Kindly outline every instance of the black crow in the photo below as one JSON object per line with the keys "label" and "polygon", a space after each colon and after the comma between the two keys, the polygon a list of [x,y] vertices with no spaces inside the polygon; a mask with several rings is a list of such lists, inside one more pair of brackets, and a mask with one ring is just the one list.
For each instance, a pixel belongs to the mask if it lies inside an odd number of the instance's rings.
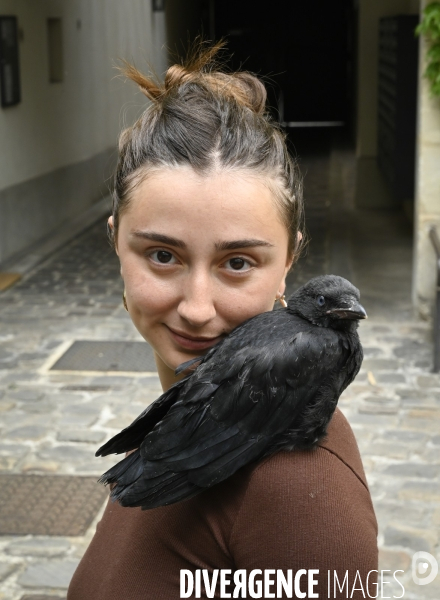
{"label": "black crow", "polygon": [[135,450],[101,477],[100,483],[116,483],[110,495],[124,506],[140,506],[145,509],[171,504],[190,497],[224,480],[249,462],[259,460],[281,449],[293,450],[311,448],[324,436],[340,395],[356,376],[362,363],[363,353],[357,332],[358,320],[366,317],[366,312],[359,302],[359,290],[348,281],[337,275],[315,277],[295,292],[289,299],[287,308],[260,314],[242,323],[203,357],[184,363],[175,372],[183,372],[196,362],[201,362],[191,374],[174,385],[147,408],[133,423],[110,440],[97,451],[96,456]]}

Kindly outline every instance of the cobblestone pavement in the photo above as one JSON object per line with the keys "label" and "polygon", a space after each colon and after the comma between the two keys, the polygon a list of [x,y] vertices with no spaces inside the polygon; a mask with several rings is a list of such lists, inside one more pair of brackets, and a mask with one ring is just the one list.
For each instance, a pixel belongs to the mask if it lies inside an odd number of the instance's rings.
{"label": "cobblestone pavement", "polygon": [[[288,280],[290,289],[317,274],[329,271],[348,276],[362,291],[362,301],[371,317],[360,328],[366,358],[358,378],[343,395],[339,405],[351,423],[360,446],[379,523],[380,562],[389,582],[397,568],[405,572],[396,575],[405,587],[404,599],[440,599],[440,574],[432,584],[417,587],[411,579],[411,558],[416,551],[428,551],[440,561],[439,539],[440,521],[440,377],[431,373],[432,351],[430,327],[413,318],[410,304],[411,238],[409,225],[397,214],[374,211],[352,211],[352,156],[342,150],[304,160],[310,248]],[[140,340],[120,302],[122,288],[116,259],[105,238],[105,225],[100,222],[29,273],[18,285],[0,295],[0,473],[100,475],[115,459],[94,459],[96,446],[125,426],[160,393],[159,378],[57,373],[46,370],[44,365],[70,340]],[[64,599],[68,582],[95,529],[99,514],[84,537],[0,536],[0,600],[48,597]],[[395,582],[384,585],[383,597],[402,597],[402,588]]]}

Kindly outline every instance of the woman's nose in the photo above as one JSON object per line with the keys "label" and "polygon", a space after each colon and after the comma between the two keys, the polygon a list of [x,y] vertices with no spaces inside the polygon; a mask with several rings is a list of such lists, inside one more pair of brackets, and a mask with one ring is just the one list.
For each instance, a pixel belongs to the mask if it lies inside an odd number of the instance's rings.
{"label": "woman's nose", "polygon": [[199,274],[188,279],[184,288],[183,294],[178,306],[177,311],[180,317],[186,320],[191,326],[199,328],[205,325],[216,316],[216,309],[215,309],[212,286],[208,276]]}

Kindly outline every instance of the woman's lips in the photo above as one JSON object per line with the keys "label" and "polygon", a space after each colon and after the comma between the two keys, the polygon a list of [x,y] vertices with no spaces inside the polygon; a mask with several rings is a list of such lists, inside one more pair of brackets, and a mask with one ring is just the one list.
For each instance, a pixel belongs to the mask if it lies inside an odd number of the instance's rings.
{"label": "woman's lips", "polygon": [[213,346],[221,340],[225,336],[221,335],[213,338],[199,337],[193,337],[183,333],[184,332],[178,332],[173,330],[168,327],[168,328],[175,343],[181,347],[188,350],[194,350],[199,351],[207,349]]}

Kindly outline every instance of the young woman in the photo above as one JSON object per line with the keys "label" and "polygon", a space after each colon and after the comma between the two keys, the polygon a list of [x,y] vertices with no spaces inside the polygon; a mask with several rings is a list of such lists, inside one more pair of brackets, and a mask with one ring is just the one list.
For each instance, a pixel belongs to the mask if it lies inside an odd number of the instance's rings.
{"label": "young woman", "polygon": [[[152,102],[138,121],[121,135],[112,217],[108,223],[121,266],[126,306],[137,329],[154,349],[159,374],[164,391],[175,382],[174,368],[193,357],[200,356],[245,319],[273,308],[274,301],[284,295],[286,275],[298,256],[301,244],[302,202],[300,178],[285,146],[283,135],[265,113],[266,89],[256,77],[244,72],[229,74],[217,70],[211,61],[218,47],[203,50],[185,66],[175,65],[167,71],[163,88],[130,66],[126,71]],[[71,582],[67,600],[169,600],[181,597],[181,569],[194,573],[205,568],[210,577],[219,569],[229,570],[232,583],[223,590],[215,585],[215,597],[226,597],[234,591],[234,573],[242,569],[258,579],[258,570],[277,569],[296,580],[295,597],[333,597],[334,588],[341,597],[365,598],[367,588],[374,598],[377,565],[376,520],[357,445],[349,425],[338,409],[330,424],[327,438],[311,451],[280,452],[256,464],[250,464],[225,481],[189,500],[147,511],[109,503],[95,535]],[[278,593],[274,570],[261,594],[254,596],[250,586],[247,597],[293,597]],[[208,597],[201,582],[201,597]],[[335,575],[343,591],[338,592]]]}

